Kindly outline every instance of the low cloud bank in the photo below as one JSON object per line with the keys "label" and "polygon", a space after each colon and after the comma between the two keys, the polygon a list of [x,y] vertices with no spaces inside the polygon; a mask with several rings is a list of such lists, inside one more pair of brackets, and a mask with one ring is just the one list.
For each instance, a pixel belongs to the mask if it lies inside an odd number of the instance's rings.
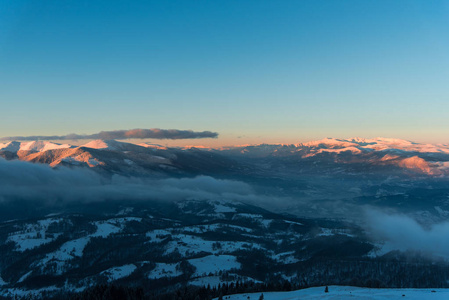
{"label": "low cloud bank", "polygon": [[257,195],[251,186],[243,182],[228,180],[221,180],[206,176],[200,176],[193,178],[146,179],[117,176],[106,178],[88,169],[75,169],[63,168],[53,169],[46,165],[35,164],[21,161],[7,161],[0,158],[0,204],[17,200],[24,201],[36,201],[47,205],[77,202],[85,203],[112,200],[161,200],[174,201],[187,199],[206,200],[212,200],[216,199],[233,201],[254,202],[263,201],[268,202],[273,200],[266,197]]}
{"label": "low cloud bank", "polygon": [[390,250],[398,250],[405,251],[409,250],[421,252],[427,254],[449,258],[449,222],[445,222],[431,225],[426,229],[414,219],[408,216],[401,214],[389,214],[379,210],[371,209],[366,211],[367,221],[367,230],[371,233],[373,238],[378,241],[385,241],[385,247]]}
{"label": "low cloud bank", "polygon": [[0,138],[1,141],[5,141],[18,140],[23,141],[46,140],[67,140],[90,139],[145,139],[149,138],[154,139],[170,139],[174,140],[179,139],[190,139],[213,138],[217,138],[219,133],[208,131],[197,132],[190,130],[165,129],[153,128],[151,129],[138,129],[126,130],[104,131],[97,133],[88,135],[84,134],[71,134],[59,136],[13,136]]}

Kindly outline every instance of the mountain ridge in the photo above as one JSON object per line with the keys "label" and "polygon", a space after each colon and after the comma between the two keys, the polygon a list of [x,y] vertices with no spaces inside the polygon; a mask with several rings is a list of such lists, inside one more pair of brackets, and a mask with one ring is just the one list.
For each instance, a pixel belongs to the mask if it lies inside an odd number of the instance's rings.
{"label": "mountain ridge", "polygon": [[194,147],[167,147],[156,144],[146,143],[137,144],[114,140],[94,140],[79,146],[42,141],[20,142],[14,141],[0,145],[0,156],[9,159],[16,159],[47,164],[52,167],[63,166],[84,166],[100,169],[116,170],[120,173],[130,172],[140,174],[159,172],[163,173],[169,170],[183,173],[186,168],[195,170],[201,173],[207,168],[206,164],[213,165],[217,163],[226,168],[222,162],[228,159],[229,167],[234,166],[236,161],[245,164],[249,160],[277,159],[278,161],[289,159],[298,162],[315,161],[320,164],[324,163],[340,165],[346,168],[351,165],[387,166],[433,176],[441,176],[449,173],[449,145],[441,144],[423,144],[400,139],[386,138],[375,138],[371,139],[357,138],[343,139],[327,138],[325,139],[296,144],[267,144],[221,147],[216,148]]}

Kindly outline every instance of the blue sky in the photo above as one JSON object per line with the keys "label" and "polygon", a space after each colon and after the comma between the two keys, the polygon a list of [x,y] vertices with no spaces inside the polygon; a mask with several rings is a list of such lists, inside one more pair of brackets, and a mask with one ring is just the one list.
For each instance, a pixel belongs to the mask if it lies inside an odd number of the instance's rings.
{"label": "blue sky", "polygon": [[29,135],[60,135],[70,133],[93,133],[103,130],[142,128],[167,128],[217,131],[221,134],[218,140],[185,141],[181,143],[212,144],[238,144],[268,142],[292,143],[326,137],[394,137],[427,142],[448,142],[449,120],[449,1],[150,1],[0,1],[0,136]]}

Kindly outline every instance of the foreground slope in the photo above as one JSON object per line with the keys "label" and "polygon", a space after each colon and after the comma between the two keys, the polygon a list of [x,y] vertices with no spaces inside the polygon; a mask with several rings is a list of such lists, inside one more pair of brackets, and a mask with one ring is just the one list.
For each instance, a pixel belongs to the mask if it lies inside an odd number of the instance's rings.
{"label": "foreground slope", "polygon": [[[321,286],[288,292],[269,292],[263,293],[263,299],[268,300],[279,300],[302,299],[321,299],[330,300],[363,299],[370,300],[391,299],[438,300],[449,299],[449,289],[378,289],[362,288],[347,286],[329,286],[329,293],[324,293],[325,287]],[[253,293],[249,294],[240,294],[228,296],[227,299],[232,300],[238,300],[259,299],[261,293]]]}

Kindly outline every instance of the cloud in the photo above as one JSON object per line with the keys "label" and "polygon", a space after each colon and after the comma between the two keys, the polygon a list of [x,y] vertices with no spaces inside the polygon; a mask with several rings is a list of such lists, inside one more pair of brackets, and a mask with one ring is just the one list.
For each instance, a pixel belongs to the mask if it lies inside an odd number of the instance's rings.
{"label": "cloud", "polygon": [[200,176],[193,178],[171,178],[163,179],[131,178],[115,175],[108,179],[88,169],[71,169],[62,167],[54,169],[46,165],[36,164],[20,161],[7,161],[0,158],[0,205],[20,201],[27,203],[40,203],[39,205],[63,205],[73,203],[89,203],[113,200],[128,201],[141,201],[152,200],[175,201],[188,199],[203,200],[221,200],[249,202],[254,202],[265,198],[257,195],[251,186],[245,183],[237,181],[216,179],[208,176]]}
{"label": "cloud", "polygon": [[89,169],[59,167],[54,169],[44,164],[37,164],[16,160],[8,161],[0,158],[0,222],[13,219],[32,218],[53,213],[78,212],[98,213],[95,209],[97,204],[101,206],[105,204],[111,208],[115,205],[153,205],[155,201],[164,202],[174,202],[188,200],[204,201],[216,200],[234,203],[247,203],[271,209],[277,209],[291,203],[291,199],[270,195],[260,194],[250,185],[244,182],[233,180],[218,179],[208,176],[199,176],[192,178],[174,178],[154,179],[118,176],[106,177]]}
{"label": "cloud", "polygon": [[446,238],[449,236],[449,221],[431,225],[426,228],[424,227],[414,219],[408,216],[401,214],[391,214],[383,212],[379,210],[370,209],[366,211],[367,221],[367,230],[372,236],[374,240],[385,242],[383,253],[386,250],[416,251],[436,256],[449,258],[449,239]]}
{"label": "cloud", "polygon": [[208,131],[197,132],[191,130],[163,129],[153,128],[151,129],[137,129],[125,130],[103,131],[93,134],[88,135],[84,134],[71,134],[59,136],[13,136],[0,138],[1,141],[20,140],[24,141],[45,140],[67,140],[90,139],[149,139],[147,138],[156,139],[189,139],[212,138],[217,138],[219,133]]}

